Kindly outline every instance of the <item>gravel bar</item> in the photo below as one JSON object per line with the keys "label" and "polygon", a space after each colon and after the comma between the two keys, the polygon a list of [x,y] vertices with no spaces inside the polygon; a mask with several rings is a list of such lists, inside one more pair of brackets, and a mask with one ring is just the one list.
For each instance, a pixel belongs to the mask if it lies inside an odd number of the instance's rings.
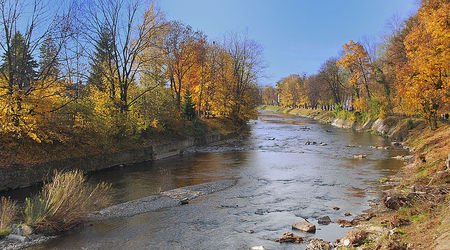
{"label": "gravel bar", "polygon": [[180,188],[163,192],[161,194],[148,196],[143,198],[115,205],[99,211],[94,212],[89,215],[89,220],[92,221],[104,220],[113,218],[124,217],[128,217],[165,208],[175,207],[176,206],[181,205],[181,201],[186,202],[186,200],[191,200],[201,196],[220,191],[235,185],[238,180],[220,180],[222,181],[211,182],[190,186]]}

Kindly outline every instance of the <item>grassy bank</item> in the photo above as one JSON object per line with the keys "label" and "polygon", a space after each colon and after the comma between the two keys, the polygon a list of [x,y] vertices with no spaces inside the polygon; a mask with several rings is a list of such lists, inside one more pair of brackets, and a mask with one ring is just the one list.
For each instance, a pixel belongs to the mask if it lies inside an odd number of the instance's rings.
{"label": "grassy bank", "polygon": [[[358,230],[368,232],[364,239],[350,246],[366,249],[440,249],[450,246],[450,170],[447,163],[450,152],[450,127],[448,123],[440,122],[437,129],[430,129],[424,120],[398,117],[388,117],[379,121],[371,121],[372,124],[382,123],[386,131],[390,131],[386,136],[402,134],[403,145],[407,145],[414,157],[412,162],[404,167],[399,174],[383,181],[391,184],[390,190],[386,191],[383,200],[385,206],[381,205],[381,209],[377,211],[376,217],[357,226]],[[324,122],[331,123],[336,119],[349,120],[355,123],[357,128],[371,132],[376,132],[363,124],[369,122],[370,117],[356,116],[350,112],[338,112],[319,110],[291,108],[286,108],[275,106],[261,106],[260,109],[297,115],[313,118]]]}

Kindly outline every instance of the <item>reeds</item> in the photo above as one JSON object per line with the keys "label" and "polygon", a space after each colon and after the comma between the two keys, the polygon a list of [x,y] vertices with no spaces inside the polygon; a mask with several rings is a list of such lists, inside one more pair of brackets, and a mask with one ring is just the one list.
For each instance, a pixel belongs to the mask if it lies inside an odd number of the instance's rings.
{"label": "reeds", "polygon": [[4,236],[4,235],[8,234],[11,229],[10,227],[11,223],[15,218],[17,213],[17,210],[16,201],[12,201],[10,198],[2,197],[1,196],[0,203],[0,237]]}
{"label": "reeds", "polygon": [[64,231],[70,229],[84,221],[89,213],[104,207],[109,204],[109,197],[110,185],[103,183],[93,186],[86,182],[84,175],[81,171],[75,170],[75,171],[60,173],[56,172],[51,182],[44,185],[39,195],[31,199],[26,200],[25,219],[28,224],[36,226],[40,231]]}

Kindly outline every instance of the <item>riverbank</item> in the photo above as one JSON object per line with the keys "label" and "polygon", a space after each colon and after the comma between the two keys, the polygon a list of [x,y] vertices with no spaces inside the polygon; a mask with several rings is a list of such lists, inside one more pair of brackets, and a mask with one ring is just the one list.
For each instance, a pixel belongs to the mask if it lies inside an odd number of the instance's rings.
{"label": "riverbank", "polygon": [[384,247],[390,249],[396,248],[425,249],[446,249],[450,244],[450,207],[448,202],[450,198],[449,177],[450,169],[448,156],[450,152],[450,127],[448,123],[439,123],[438,129],[431,130],[423,120],[397,117],[388,117],[384,119],[359,119],[349,113],[339,113],[331,111],[307,109],[296,109],[271,106],[263,106],[262,109],[308,117],[339,127],[375,133],[391,138],[394,145],[401,145],[409,150],[413,156],[410,162],[405,165],[397,175],[387,179],[380,180],[381,184],[389,187],[381,198],[383,204],[378,204],[374,218],[357,226],[357,232],[349,233],[341,242],[341,246],[358,246],[364,249],[374,249]]}
{"label": "riverbank", "polygon": [[81,170],[86,173],[105,169],[116,166],[126,166],[142,162],[158,160],[180,155],[194,147],[205,145],[209,145],[215,143],[228,140],[239,135],[235,132],[231,132],[226,134],[215,133],[196,137],[189,137],[177,140],[173,139],[165,143],[163,143],[113,152],[91,155],[82,157],[70,158],[54,161],[46,162],[30,166],[16,165],[14,167],[0,168],[0,191],[4,190],[27,187],[41,182],[46,179],[55,171],[67,171],[77,169]]}

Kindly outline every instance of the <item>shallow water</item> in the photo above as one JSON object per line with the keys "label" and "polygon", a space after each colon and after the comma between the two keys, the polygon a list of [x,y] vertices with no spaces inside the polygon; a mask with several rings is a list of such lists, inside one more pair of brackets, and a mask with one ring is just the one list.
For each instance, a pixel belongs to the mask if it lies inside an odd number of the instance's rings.
{"label": "shallow water", "polygon": [[[305,219],[317,225],[317,232],[313,234],[293,232],[300,235],[332,241],[344,235],[349,229],[340,227],[334,223],[326,226],[317,224],[317,218],[327,215],[334,221],[343,218],[346,211],[354,216],[344,218],[349,219],[369,208],[367,203],[376,197],[376,184],[380,178],[393,174],[403,163],[390,157],[406,153],[400,150],[380,150],[369,147],[390,144],[384,138],[366,133],[361,133],[320,124],[314,120],[262,111],[257,121],[251,121],[251,133],[239,142],[219,146],[200,148],[198,152],[160,161],[100,171],[90,176],[90,182],[106,181],[112,183],[114,203],[124,202],[175,188],[224,179],[239,179],[238,184],[232,188],[193,200],[188,205],[171,208],[130,217],[91,223],[81,229],[34,248],[39,249],[57,248],[116,249],[131,249],[156,248],[169,249],[180,248],[203,249],[247,249],[256,245],[262,245],[267,249],[302,249],[305,245],[280,244],[273,241],[287,231],[291,231],[291,224]],[[356,154],[367,154],[367,159],[353,159]],[[317,143],[314,145],[304,145],[308,141]],[[333,210],[334,205],[340,207],[338,211]]]}

